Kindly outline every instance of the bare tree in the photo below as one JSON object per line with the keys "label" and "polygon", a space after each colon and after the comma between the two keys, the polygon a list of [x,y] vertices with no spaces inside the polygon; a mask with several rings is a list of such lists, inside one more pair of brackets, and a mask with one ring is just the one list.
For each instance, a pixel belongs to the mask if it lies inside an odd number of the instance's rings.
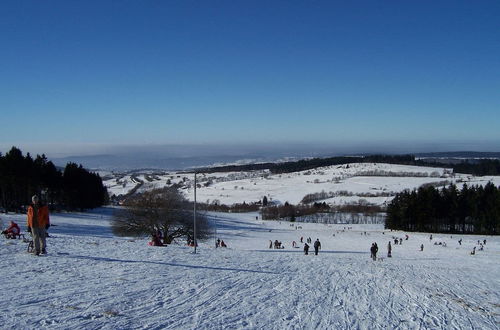
{"label": "bare tree", "polygon": [[[193,237],[193,210],[192,206],[176,188],[166,187],[161,189],[156,189],[137,194],[128,198],[124,205],[126,207],[116,212],[113,220],[112,229],[115,234],[121,236],[133,236],[138,237],[151,235],[160,232],[164,239],[164,243],[169,244],[177,238],[185,237],[190,241]],[[208,237],[210,230],[206,215],[197,212],[197,239],[202,239]]]}

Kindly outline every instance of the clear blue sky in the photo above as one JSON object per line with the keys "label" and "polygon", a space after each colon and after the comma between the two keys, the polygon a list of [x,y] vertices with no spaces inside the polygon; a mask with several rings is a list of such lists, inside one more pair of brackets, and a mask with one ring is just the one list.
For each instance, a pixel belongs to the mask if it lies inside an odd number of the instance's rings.
{"label": "clear blue sky", "polygon": [[[265,142],[355,144],[420,144],[447,143],[461,149],[500,149],[500,1],[118,1],[4,1],[0,2],[0,150],[5,152],[11,145],[22,146],[69,147],[74,155],[84,146],[124,144],[261,143]],[[34,150],[49,153],[54,150]]]}

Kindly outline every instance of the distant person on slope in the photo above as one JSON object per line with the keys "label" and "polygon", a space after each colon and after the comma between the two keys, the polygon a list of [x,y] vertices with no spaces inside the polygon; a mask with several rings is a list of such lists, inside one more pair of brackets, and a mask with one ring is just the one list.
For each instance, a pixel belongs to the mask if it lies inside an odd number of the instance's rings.
{"label": "distant person on slope", "polygon": [[157,234],[159,233],[155,233],[151,235],[151,240],[148,244],[151,246],[163,246],[163,244],[161,240],[160,235]]}
{"label": "distant person on slope", "polygon": [[390,240],[387,247],[388,251],[388,255],[387,255],[388,257],[392,257],[392,250],[391,243]]}
{"label": "distant person on slope", "polygon": [[372,245],[370,249],[371,255],[371,259],[372,257],[373,261],[376,261],[376,255],[378,251],[378,247],[376,243],[372,243]]}
{"label": "distant person on slope", "polygon": [[318,255],[319,249],[321,249],[321,244],[319,240],[320,239],[317,239],[314,244],[315,254],[316,255]]}
{"label": "distant person on slope", "polygon": [[306,242],[304,246],[304,251],[305,255],[308,255],[309,247],[309,246]]}
{"label": "distant person on slope", "polygon": [[27,221],[28,231],[32,231],[31,232],[33,238],[34,246],[34,251],[35,255],[46,254],[46,230],[50,227],[49,212],[48,206],[41,204],[37,195],[32,196],[32,204],[28,207],[27,214]]}

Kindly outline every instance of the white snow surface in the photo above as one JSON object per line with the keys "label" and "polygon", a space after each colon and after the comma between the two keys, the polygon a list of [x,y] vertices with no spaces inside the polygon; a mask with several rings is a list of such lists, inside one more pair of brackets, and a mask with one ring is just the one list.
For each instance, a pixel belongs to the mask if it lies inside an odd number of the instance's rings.
{"label": "white snow surface", "polygon": [[[165,247],[147,246],[147,239],[113,237],[110,227],[113,208],[103,208],[87,213],[52,214],[47,256],[37,257],[26,252],[27,244],[20,240],[1,239],[0,273],[1,277],[0,324],[2,329],[498,329],[500,322],[500,237],[434,234],[431,242],[427,233],[408,233],[385,231],[381,225],[330,225],[256,220],[257,214],[210,214],[217,229],[217,235],[228,244],[228,248],[214,248],[214,238],[200,243],[196,253],[182,242]],[[318,255],[304,255],[300,236],[322,241],[322,248]],[[393,236],[403,238],[403,245],[393,245],[393,258],[386,258],[386,246]],[[5,226],[10,219],[25,226],[25,215],[0,215]],[[368,253],[372,242],[378,242],[380,260],[372,261]],[[472,256],[469,252],[483,239],[488,240],[483,250]],[[284,249],[269,249],[269,240],[283,241]],[[298,248],[292,248],[292,240],[298,244]],[[433,242],[447,242],[445,247]]]}

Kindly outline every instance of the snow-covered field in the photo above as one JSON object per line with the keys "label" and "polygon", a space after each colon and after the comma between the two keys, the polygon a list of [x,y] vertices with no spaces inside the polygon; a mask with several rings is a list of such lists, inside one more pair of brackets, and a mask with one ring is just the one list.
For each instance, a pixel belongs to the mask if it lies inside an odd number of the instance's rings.
{"label": "snow-covered field", "polygon": [[[324,192],[338,195],[321,201],[333,204],[340,204],[357,202],[362,199],[374,204],[381,205],[385,204],[391,200],[395,194],[406,189],[415,189],[424,184],[434,183],[440,185],[455,183],[460,187],[465,183],[469,185],[483,185],[490,181],[500,186],[500,177],[477,177],[461,174],[452,174],[450,170],[439,168],[372,163],[356,163],[352,164],[317,168],[312,170],[282,174],[272,174],[267,171],[217,173],[211,174],[201,174],[197,176],[199,187],[197,191],[198,202],[217,202],[229,205],[236,203],[250,203],[260,201],[265,196],[271,201],[282,203],[288,202],[294,204],[299,204],[305,195]],[[163,187],[166,185],[181,184],[188,200],[193,198],[194,177],[192,173],[152,173],[130,175],[105,173],[103,180],[110,194],[119,195],[128,193],[142,181],[139,191]]]}
{"label": "snow-covered field", "polygon": [[[1,276],[0,325],[2,329],[313,329],[499,329],[500,322],[500,237],[434,235],[432,242],[427,234],[409,233],[409,240],[404,240],[405,233],[384,231],[382,225],[338,225],[308,224],[256,220],[257,214],[211,214],[217,229],[217,235],[229,245],[227,249],[215,249],[213,239],[201,243],[196,254],[181,242],[167,247],[150,247],[145,239],[116,238],[110,232],[111,207],[88,213],[52,214],[47,256],[37,257],[26,253],[26,242],[1,238],[0,272]],[[299,237],[321,240],[322,249],[318,255],[304,255]],[[403,238],[402,245],[393,245],[393,258],[386,258],[386,246],[393,236]],[[378,242],[380,261],[370,261],[369,250],[372,242]],[[9,219],[25,225],[24,215],[2,215],[4,226]],[[483,250],[472,256],[470,252],[478,240],[488,240]],[[286,248],[279,250],[269,249],[269,240],[281,240]],[[432,244],[446,241],[447,246]],[[292,241],[297,242],[298,248],[292,248]]]}

